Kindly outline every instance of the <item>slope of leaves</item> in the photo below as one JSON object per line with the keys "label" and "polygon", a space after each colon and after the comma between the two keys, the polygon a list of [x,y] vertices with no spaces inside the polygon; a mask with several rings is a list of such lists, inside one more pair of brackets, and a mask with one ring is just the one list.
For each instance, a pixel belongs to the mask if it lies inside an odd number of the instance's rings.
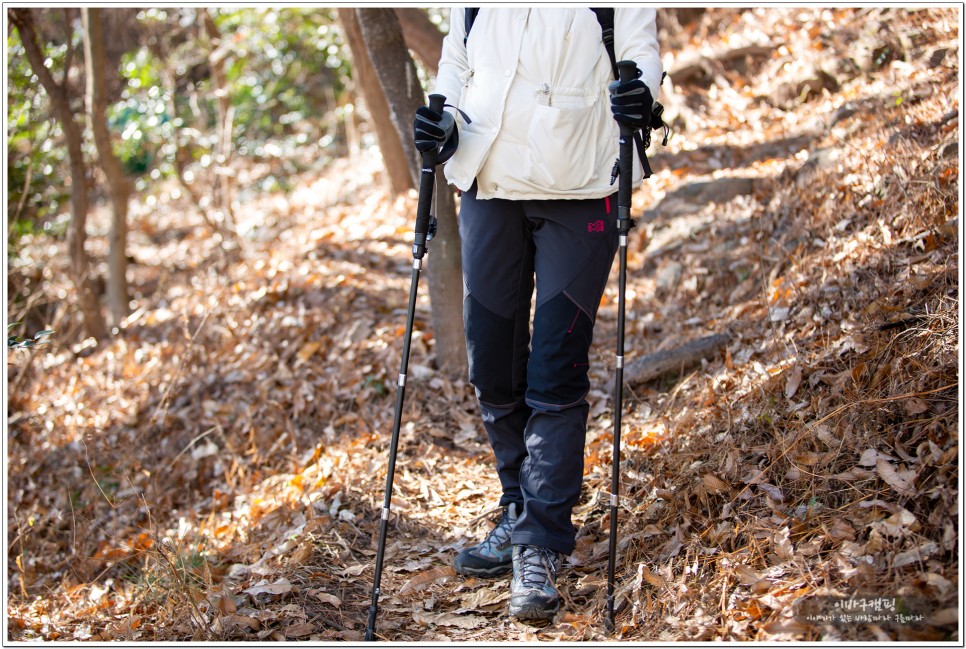
{"label": "slope of leaves", "polygon": [[[579,540],[559,579],[565,607],[551,625],[538,629],[507,618],[508,582],[458,578],[450,565],[456,550],[485,532],[499,493],[471,387],[435,371],[427,290],[421,291],[377,630],[393,641],[670,640],[954,640],[958,623],[959,192],[958,15],[952,10],[721,10],[709,11],[687,34],[710,61],[733,49],[780,40],[783,45],[712,71],[709,82],[667,89],[683,118],[669,147],[651,158],[657,174],[635,196],[635,214],[646,214],[631,236],[627,354],[641,355],[714,332],[730,333],[723,355],[656,383],[626,386],[616,633],[604,630],[611,441],[616,282],[604,294],[594,348],[584,493],[574,515]],[[111,343],[97,348],[71,337],[71,317],[63,312],[36,328],[55,329],[63,347],[15,352],[8,368],[8,551],[10,640],[360,640],[366,623],[408,286],[413,196],[390,198],[376,157],[366,156],[293,181],[291,194],[256,196],[244,205],[248,236],[244,250],[225,251],[170,188],[136,207],[131,240],[138,308]],[[821,596],[906,597],[926,602],[922,616],[903,624],[808,622],[801,607]],[[51,302],[66,294],[64,250],[28,236],[10,286],[43,286]],[[858,72],[834,71],[837,86],[782,99],[775,88],[796,86],[822,61],[858,61]],[[724,197],[706,192],[722,186],[740,189]]]}

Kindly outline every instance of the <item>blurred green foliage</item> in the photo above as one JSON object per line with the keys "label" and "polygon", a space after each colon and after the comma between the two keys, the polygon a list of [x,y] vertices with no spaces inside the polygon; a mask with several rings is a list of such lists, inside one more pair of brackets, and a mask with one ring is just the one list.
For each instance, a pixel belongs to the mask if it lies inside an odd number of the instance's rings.
{"label": "blurred green foliage", "polygon": [[236,111],[236,141],[241,146],[256,146],[260,142],[297,133],[322,115],[322,109],[336,107],[327,105],[342,94],[351,71],[348,52],[338,27],[336,10],[329,8],[286,8],[237,11],[216,11],[215,18],[223,37],[232,39],[233,46],[226,73]]}
{"label": "blurred green foliage", "polygon": [[156,163],[161,143],[174,136],[170,118],[166,111],[159,70],[147,49],[142,47],[135,52],[126,54],[122,60],[119,72],[126,82],[121,99],[108,112],[108,127],[121,135],[119,140],[115,140],[114,148],[128,174],[138,176],[149,171]]}
{"label": "blurred green foliage", "polygon": [[[341,144],[333,129],[333,116],[342,116],[343,97],[351,72],[350,58],[333,8],[221,8],[209,9],[222,36],[227,87],[233,109],[233,155],[258,159],[273,158],[288,166],[298,150],[307,146],[337,147]],[[203,168],[211,165],[216,139],[216,102],[206,62],[210,46],[201,30],[198,7],[142,9],[137,16],[140,45],[123,55],[118,72],[123,80],[121,97],[108,111],[109,128],[116,134],[115,150],[139,192],[174,172],[175,141],[182,144],[192,162]],[[8,219],[12,250],[21,235],[51,229],[56,217],[69,209],[67,155],[59,125],[53,118],[45,92],[30,67],[15,28],[8,31]],[[79,21],[60,23],[71,25],[76,50],[73,57],[72,85],[83,92],[83,55]],[[62,79],[67,45],[50,42],[42,45],[57,79]],[[162,61],[148,48],[147,39],[152,32],[163,39],[177,32],[179,41],[167,45],[166,59]],[[164,86],[162,65],[173,66],[178,117],[169,114],[169,94],[173,89]],[[264,184],[264,190],[286,187],[277,177]],[[86,133],[88,160],[93,149]],[[83,97],[78,97],[77,109],[82,111]]]}
{"label": "blurred green foliage", "polygon": [[[62,132],[58,122],[51,116],[46,95],[37,76],[32,72],[17,31],[10,30],[7,37],[8,117],[7,187],[8,193],[7,212],[11,245],[21,236],[50,226],[52,217],[64,209],[69,201],[69,189],[63,180],[69,175],[66,150],[61,143]],[[48,48],[48,67],[60,78],[67,48],[65,46]]]}

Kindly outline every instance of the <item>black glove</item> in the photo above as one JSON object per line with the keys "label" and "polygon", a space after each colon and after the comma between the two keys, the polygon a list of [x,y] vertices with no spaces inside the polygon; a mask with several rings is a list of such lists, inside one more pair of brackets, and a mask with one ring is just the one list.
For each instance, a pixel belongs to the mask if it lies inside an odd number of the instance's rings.
{"label": "black glove", "polygon": [[637,78],[625,82],[615,81],[610,84],[609,88],[611,95],[611,109],[615,120],[636,128],[647,129],[650,124],[653,103],[653,98],[649,89],[645,83],[640,80],[641,72],[639,68],[636,72]]}
{"label": "black glove", "polygon": [[417,109],[414,124],[414,140],[416,148],[421,152],[427,152],[442,147],[437,158],[438,165],[447,161],[455,152],[458,145],[458,134],[454,116],[448,112],[438,113],[425,106]]}

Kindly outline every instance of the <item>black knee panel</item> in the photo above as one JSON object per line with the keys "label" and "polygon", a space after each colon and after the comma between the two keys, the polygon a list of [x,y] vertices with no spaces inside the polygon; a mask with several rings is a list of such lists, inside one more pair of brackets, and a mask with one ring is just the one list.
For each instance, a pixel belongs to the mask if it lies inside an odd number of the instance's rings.
{"label": "black knee panel", "polygon": [[523,395],[524,383],[523,369],[526,363],[526,340],[520,341],[514,320],[500,316],[486,307],[470,294],[464,300],[464,318],[470,383],[475,387],[480,400],[490,404],[502,406],[519,401]]}
{"label": "black knee panel", "polygon": [[562,292],[536,309],[534,320],[534,329],[531,353],[528,368],[528,387],[526,395],[527,402],[533,407],[558,406],[569,406],[581,401],[589,390],[589,351],[593,336],[593,323],[590,317]]}

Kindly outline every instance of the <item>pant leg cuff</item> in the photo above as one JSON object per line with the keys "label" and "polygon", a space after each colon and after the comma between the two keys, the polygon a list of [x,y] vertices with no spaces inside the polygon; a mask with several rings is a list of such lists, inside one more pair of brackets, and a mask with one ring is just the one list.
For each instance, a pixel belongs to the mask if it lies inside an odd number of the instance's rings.
{"label": "pant leg cuff", "polygon": [[530,532],[513,532],[511,535],[511,541],[513,545],[528,545],[547,548],[563,555],[569,555],[573,552],[575,545],[575,541],[564,542],[559,539],[549,535]]}

